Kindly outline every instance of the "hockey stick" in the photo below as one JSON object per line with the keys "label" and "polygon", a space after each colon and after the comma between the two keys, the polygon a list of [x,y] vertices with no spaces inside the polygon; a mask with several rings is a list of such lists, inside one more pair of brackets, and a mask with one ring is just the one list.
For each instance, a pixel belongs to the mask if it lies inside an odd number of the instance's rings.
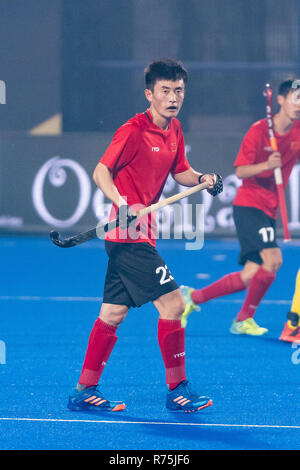
{"label": "hockey stick", "polygon": [[[282,175],[281,168],[279,167],[274,169],[274,174],[277,190],[282,221],[284,236],[284,242],[288,242],[292,240],[289,232],[287,212],[284,191]],[[265,85],[264,95],[267,101],[266,110],[266,115],[268,127],[269,137],[271,147],[273,151],[278,151],[278,147],[276,138],[274,133],[272,115],[272,90],[270,84]]]}
{"label": "hockey stick", "polygon": [[[119,220],[117,219],[106,223],[102,225],[98,225],[95,227],[87,231],[70,237],[65,239],[60,239],[60,234],[56,231],[51,230],[50,235],[51,240],[57,247],[67,248],[75,246],[95,238],[102,238],[104,234],[116,228],[119,224]],[[208,188],[209,184],[205,182],[192,187],[184,191],[174,195],[148,207],[142,209],[136,213],[136,219],[140,218],[164,207],[180,200],[197,192]]]}

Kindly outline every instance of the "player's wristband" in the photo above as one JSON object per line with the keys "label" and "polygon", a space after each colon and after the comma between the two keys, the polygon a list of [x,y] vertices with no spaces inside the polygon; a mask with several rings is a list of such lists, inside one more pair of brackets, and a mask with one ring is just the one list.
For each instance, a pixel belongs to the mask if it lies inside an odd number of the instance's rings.
{"label": "player's wristband", "polygon": [[198,179],[199,184],[201,184],[201,178],[205,175],[201,173]]}

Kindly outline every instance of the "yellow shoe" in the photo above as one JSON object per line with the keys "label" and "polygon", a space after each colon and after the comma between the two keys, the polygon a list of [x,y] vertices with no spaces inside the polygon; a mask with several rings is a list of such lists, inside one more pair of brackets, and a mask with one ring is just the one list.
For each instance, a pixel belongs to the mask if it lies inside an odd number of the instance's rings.
{"label": "yellow shoe", "polygon": [[247,320],[241,321],[234,320],[231,326],[230,331],[232,334],[240,335],[244,334],[246,335],[257,336],[261,336],[268,332],[268,329],[261,327],[255,322],[253,318],[248,318]]}
{"label": "yellow shoe", "polygon": [[194,289],[190,287],[181,285],[180,288],[182,294],[186,305],[185,310],[182,316],[181,321],[181,325],[184,329],[186,327],[189,315],[195,310],[200,312],[200,307],[195,304],[194,303],[191,297],[191,293],[196,289]]}

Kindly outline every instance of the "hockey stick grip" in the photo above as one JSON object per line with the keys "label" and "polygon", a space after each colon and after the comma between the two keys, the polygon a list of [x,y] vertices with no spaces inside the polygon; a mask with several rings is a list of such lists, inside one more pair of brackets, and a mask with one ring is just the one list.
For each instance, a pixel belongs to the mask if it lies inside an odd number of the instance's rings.
{"label": "hockey stick grip", "polygon": [[[280,211],[281,213],[282,222],[284,234],[284,242],[288,242],[291,241],[291,238],[288,227],[288,219],[286,206],[285,199],[283,184],[281,183],[277,183],[276,181],[278,195]],[[281,170],[280,172],[280,177],[282,181],[282,179]],[[276,180],[276,174],[275,176],[275,182]]]}
{"label": "hockey stick grip", "polygon": [[157,203],[140,210],[136,213],[137,217],[143,217],[143,216],[153,212],[162,208],[166,206],[174,203],[199,191],[209,188],[209,184],[205,182],[192,187],[187,190],[184,191],[174,195],[162,200]]}

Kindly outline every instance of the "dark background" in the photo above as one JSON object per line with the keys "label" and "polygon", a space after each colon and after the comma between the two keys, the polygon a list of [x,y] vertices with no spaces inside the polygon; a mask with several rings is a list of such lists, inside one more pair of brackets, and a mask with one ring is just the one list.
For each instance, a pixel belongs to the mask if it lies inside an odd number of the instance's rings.
{"label": "dark background", "polygon": [[[279,84],[285,77],[300,77],[300,1],[293,0],[128,0],[0,0],[0,79],[6,83],[6,104],[0,104],[0,230],[48,232],[49,226],[37,211],[32,201],[32,189],[35,176],[44,163],[56,156],[77,161],[87,172],[93,195],[96,189],[91,180],[92,171],[117,127],[136,113],[144,111],[147,105],[144,95],[143,70],[149,61],[163,57],[179,58],[189,70],[189,82],[185,102],[179,117],[185,133],[186,144],[191,146],[189,157],[193,166],[201,170],[217,170],[225,176],[233,175],[233,163],[243,136],[253,121],[265,116],[265,104],[262,91],[266,82],[271,83],[275,93]],[[66,219],[75,210],[79,196],[75,172],[69,170],[62,186],[45,187],[45,204],[55,219]],[[296,168],[293,181],[294,203],[290,202],[290,188],[287,192],[288,210],[293,235],[300,234],[299,172]],[[68,228],[73,231],[85,228],[96,223],[91,201],[81,218]],[[59,128],[39,131],[38,135],[32,133],[33,129],[53,117],[59,120]],[[219,207],[224,204],[230,207],[231,199],[227,198],[226,203],[215,199],[209,209],[216,220]],[[231,234],[229,228],[216,224],[212,234]]]}

